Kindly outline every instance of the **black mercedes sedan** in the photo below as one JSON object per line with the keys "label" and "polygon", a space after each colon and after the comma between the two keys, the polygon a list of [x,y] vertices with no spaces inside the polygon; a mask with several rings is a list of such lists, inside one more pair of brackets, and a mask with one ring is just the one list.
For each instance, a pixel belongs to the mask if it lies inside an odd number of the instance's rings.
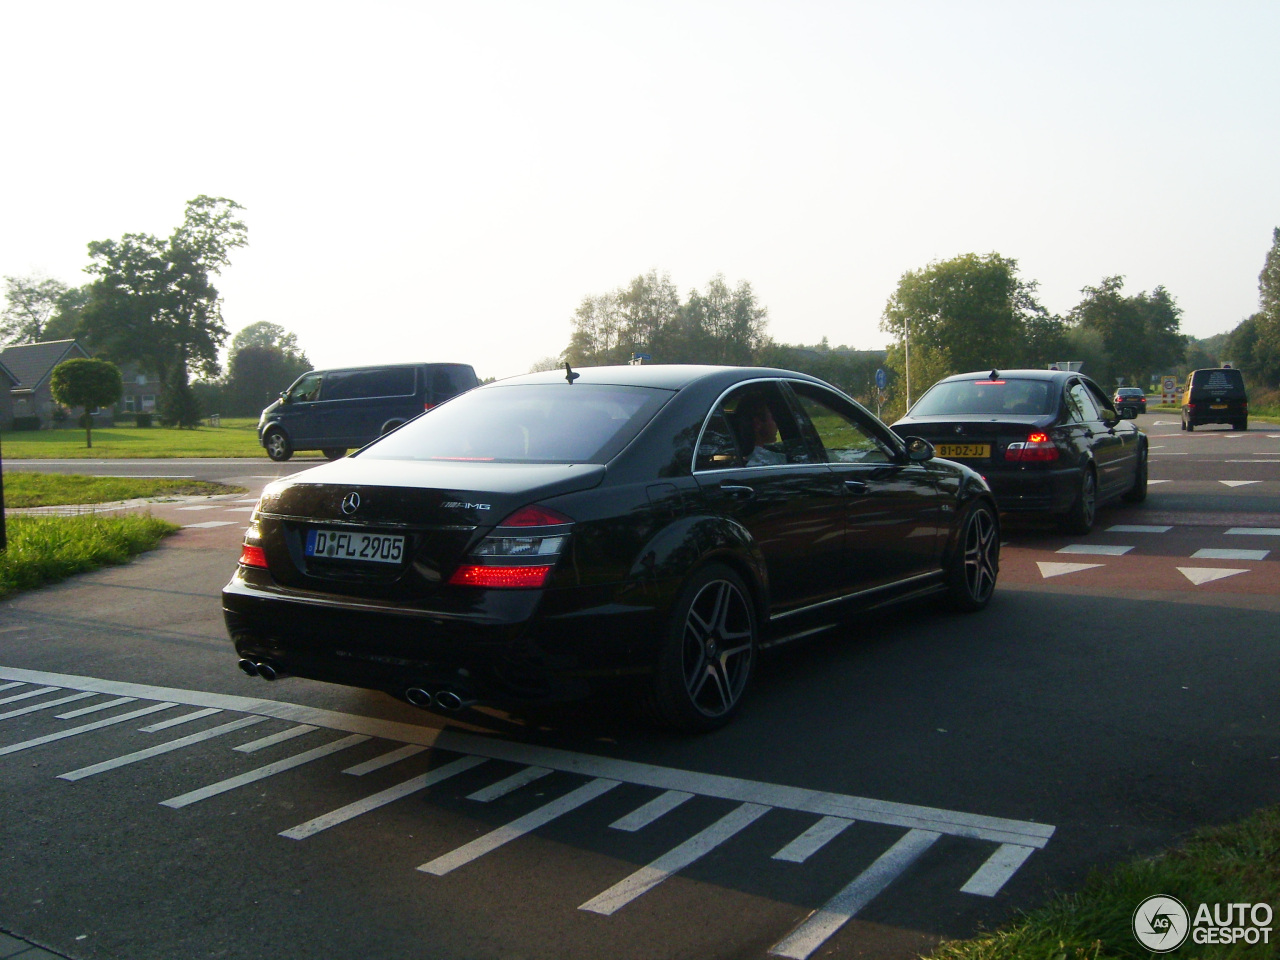
{"label": "black mercedes sedan", "polygon": [[481,702],[503,706],[580,696],[607,682],[629,684],[658,723],[686,731],[713,730],[738,711],[763,648],[835,626],[853,610],[933,595],[959,610],[980,610],[991,599],[999,568],[999,516],[988,484],[970,467],[936,458],[928,441],[899,437],[858,403],[819,379],[778,369],[658,365],[589,368],[532,374],[484,385],[436,407],[351,455],[266,486],[250,521],[237,569],[221,595],[226,625],[246,673],[269,679],[290,675],[381,690],[420,706],[448,712]]}
{"label": "black mercedes sedan", "polygon": [[1131,420],[1137,414],[1126,407],[1122,415],[1095,382],[1080,373],[1054,370],[1016,369],[966,373],[948,377],[933,385],[892,429],[900,435],[925,438],[934,444],[938,455],[970,466],[986,478],[1003,513],[1044,513],[1056,519],[1067,533],[1086,534],[1093,528],[1097,505],[1118,497],[1137,503],[1147,498],[1148,448],[1146,437]]}

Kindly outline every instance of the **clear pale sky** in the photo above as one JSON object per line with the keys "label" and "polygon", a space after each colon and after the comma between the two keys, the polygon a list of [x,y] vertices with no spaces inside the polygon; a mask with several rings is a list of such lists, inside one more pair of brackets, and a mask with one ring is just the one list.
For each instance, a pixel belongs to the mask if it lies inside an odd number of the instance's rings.
{"label": "clear pale sky", "polygon": [[1248,2],[722,2],[222,2],[217,4],[0,0],[0,79],[5,119],[0,156],[0,275],[42,273],[75,285],[85,282],[86,243],[140,231],[166,236],[180,223],[185,201],[204,193],[243,204],[250,240],[218,282],[230,331],[266,319],[294,332],[315,366],[412,359],[471,361],[481,376],[509,376],[566,347],[576,306],[653,268],[669,274],[683,297],[718,273],[753,285],[779,342],[884,347],[878,319],[902,272],[971,251],[1015,258],[1049,310],[1065,314],[1086,286],[1120,273],[1130,294],[1164,284],[1184,310],[1183,331],[1199,338],[1226,331],[1258,308],[1257,278],[1280,216],[1280,2]]}

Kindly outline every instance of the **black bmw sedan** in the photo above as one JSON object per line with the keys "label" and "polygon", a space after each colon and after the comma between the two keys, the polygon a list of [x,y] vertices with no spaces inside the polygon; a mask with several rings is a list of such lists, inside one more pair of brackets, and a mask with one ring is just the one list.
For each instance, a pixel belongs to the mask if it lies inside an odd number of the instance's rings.
{"label": "black bmw sedan", "polygon": [[507,705],[579,696],[607,681],[629,682],[657,722],[690,732],[716,728],[738,711],[763,648],[834,626],[852,610],[933,595],[964,611],[984,608],[996,586],[1000,541],[996,506],[986,481],[969,467],[936,458],[929,442],[897,436],[859,404],[819,379],[777,369],[700,366],[620,366],[531,374],[485,385],[434,408],[348,457],[269,484],[253,513],[236,572],[222,593],[225,621],[245,672],[268,679],[291,675],[381,690],[417,705],[450,712],[480,702]]}
{"label": "black bmw sedan", "polygon": [[1003,513],[1047,513],[1069,533],[1084,534],[1092,529],[1098,504],[1119,497],[1134,503],[1146,499],[1149,455],[1146,437],[1130,419],[1137,414],[1126,408],[1123,416],[1094,381],[1078,372],[1025,369],[958,374],[935,383],[893,428],[899,435],[923,437],[934,444],[938,455],[970,466],[986,478]]}

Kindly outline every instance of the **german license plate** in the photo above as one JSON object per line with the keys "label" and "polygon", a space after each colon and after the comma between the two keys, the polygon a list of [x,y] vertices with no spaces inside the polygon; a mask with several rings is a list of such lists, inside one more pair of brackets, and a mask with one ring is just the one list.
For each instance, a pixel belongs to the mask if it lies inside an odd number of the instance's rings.
{"label": "german license plate", "polygon": [[990,444],[937,444],[936,449],[937,455],[944,458],[990,458]]}
{"label": "german license plate", "polygon": [[1209,409],[1216,410],[1224,410],[1228,408],[1228,404],[1211,404]]}
{"label": "german license plate", "polygon": [[404,555],[405,536],[317,529],[307,531],[305,550],[306,556],[361,562],[386,563],[400,563]]}

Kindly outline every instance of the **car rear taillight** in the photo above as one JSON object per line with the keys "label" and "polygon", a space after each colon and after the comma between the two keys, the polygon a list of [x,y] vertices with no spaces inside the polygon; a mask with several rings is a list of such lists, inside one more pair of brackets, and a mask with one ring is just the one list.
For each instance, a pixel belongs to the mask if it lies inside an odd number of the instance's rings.
{"label": "car rear taillight", "polygon": [[[245,532],[239,564],[245,566],[266,569],[268,565],[264,549],[261,545],[261,530],[256,522],[251,522]],[[254,519],[256,520],[256,509],[255,507]]]}
{"label": "car rear taillight", "polygon": [[1060,455],[1057,447],[1046,433],[1040,432],[1032,432],[1025,441],[1010,443],[1005,451],[1005,461],[1020,462],[1048,462],[1058,460]]}
{"label": "car rear taillight", "polygon": [[458,567],[448,581],[450,585],[513,589],[542,587],[564,549],[574,521],[559,512],[537,505],[529,505],[511,514],[475,547],[462,565]]}

